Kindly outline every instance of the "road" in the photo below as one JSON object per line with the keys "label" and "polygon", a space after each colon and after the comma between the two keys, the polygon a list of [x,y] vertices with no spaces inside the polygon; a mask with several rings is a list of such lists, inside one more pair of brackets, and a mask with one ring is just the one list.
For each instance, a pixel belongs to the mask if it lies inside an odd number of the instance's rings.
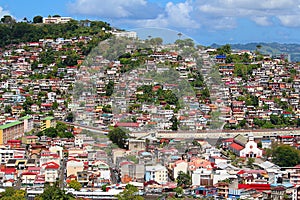
{"label": "road", "polygon": [[[172,139],[187,138],[185,139],[192,138],[197,138],[201,139],[210,138],[220,138],[218,137],[227,138],[231,138],[239,134],[246,136],[252,133],[255,138],[272,137],[280,135],[291,135],[296,136],[294,135],[300,136],[300,128],[295,128],[293,129],[271,129],[249,130],[217,130],[195,131],[176,131],[178,132],[169,131],[151,130],[155,137],[160,138],[168,138]],[[93,127],[92,127],[84,125],[81,125],[73,123],[67,123],[67,124],[84,129],[93,131],[99,133],[106,134],[108,133],[101,128]],[[150,134],[149,132],[139,132],[135,133],[131,134],[140,137],[146,136]]]}
{"label": "road", "polygon": [[244,136],[248,136],[249,134],[253,134],[254,138],[273,137],[281,135],[287,135],[300,136],[300,129],[265,129],[267,130],[261,129],[263,130],[241,130],[233,131],[227,130],[229,131],[223,130],[210,130],[203,132],[193,132],[189,131],[183,132],[184,131],[179,132],[163,131],[157,133],[156,137],[161,138],[197,138],[201,139],[210,138],[220,138],[218,137],[227,138],[231,138],[239,134]]}

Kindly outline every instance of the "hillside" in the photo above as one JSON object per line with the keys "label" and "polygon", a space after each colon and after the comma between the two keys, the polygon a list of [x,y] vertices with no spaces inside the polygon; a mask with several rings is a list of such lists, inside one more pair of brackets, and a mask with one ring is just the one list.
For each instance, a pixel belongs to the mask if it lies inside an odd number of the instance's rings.
{"label": "hillside", "polygon": [[[282,54],[289,54],[290,56],[291,61],[295,62],[299,62],[300,60],[300,44],[283,44],[277,43],[273,42],[275,43],[257,43],[237,44],[230,44],[232,48],[232,49],[247,50],[252,50],[252,51],[257,49],[257,45],[261,45],[261,48],[258,50],[261,52],[267,54],[277,55]],[[216,48],[220,47],[222,45],[215,44],[215,43],[211,45],[211,47]]]}

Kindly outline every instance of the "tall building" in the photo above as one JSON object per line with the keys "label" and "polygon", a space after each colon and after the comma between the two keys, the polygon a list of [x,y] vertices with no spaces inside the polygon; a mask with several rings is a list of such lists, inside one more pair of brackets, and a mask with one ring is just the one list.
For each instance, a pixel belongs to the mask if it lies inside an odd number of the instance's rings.
{"label": "tall building", "polygon": [[24,134],[24,122],[22,121],[14,121],[0,126],[0,144],[6,144],[8,140],[10,140],[18,138],[23,136]]}
{"label": "tall building", "polygon": [[33,130],[33,118],[30,116],[26,116],[19,118],[19,120],[24,122],[24,131],[25,133],[27,132],[31,132],[29,131]]}
{"label": "tall building", "polygon": [[55,122],[54,117],[49,116],[47,117],[46,117],[42,119],[41,118],[40,130],[42,131],[48,128],[53,127],[55,126]]}

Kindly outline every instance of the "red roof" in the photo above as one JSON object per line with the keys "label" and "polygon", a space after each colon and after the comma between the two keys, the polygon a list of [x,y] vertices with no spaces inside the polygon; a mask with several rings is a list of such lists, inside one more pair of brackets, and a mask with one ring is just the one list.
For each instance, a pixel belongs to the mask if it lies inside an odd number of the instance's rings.
{"label": "red roof", "polygon": [[236,143],[231,143],[230,146],[231,148],[239,151],[243,149],[244,149],[244,147]]}
{"label": "red roof", "polygon": [[286,135],[282,136],[277,136],[280,138],[294,138],[294,136]]}
{"label": "red roof", "polygon": [[129,161],[126,161],[122,162],[119,164],[120,166],[121,167],[125,165],[130,165],[135,164],[133,162]]}
{"label": "red roof", "polygon": [[2,171],[0,172],[4,172],[6,174],[11,174],[16,173],[16,169],[14,168],[5,168],[0,170]]}
{"label": "red roof", "polygon": [[234,138],[230,138],[223,140],[223,142],[233,142],[234,140]]}
{"label": "red roof", "polygon": [[119,122],[114,126],[117,127],[139,127],[139,123],[129,122]]}
{"label": "red roof", "polygon": [[41,166],[45,166],[45,169],[58,169],[59,167],[59,165],[57,163],[53,162],[49,162],[44,164]]}
{"label": "red roof", "polygon": [[24,156],[22,155],[14,155],[13,158],[24,158]]}
{"label": "red roof", "polygon": [[51,107],[52,105],[52,103],[42,103],[41,106],[46,107]]}
{"label": "red roof", "polygon": [[21,143],[21,140],[8,140],[7,143]]}
{"label": "red roof", "polygon": [[271,189],[270,184],[238,184],[238,189],[254,189],[260,191],[270,190]]}
{"label": "red roof", "polygon": [[21,175],[21,176],[26,175],[37,175],[39,173],[35,172],[23,172]]}

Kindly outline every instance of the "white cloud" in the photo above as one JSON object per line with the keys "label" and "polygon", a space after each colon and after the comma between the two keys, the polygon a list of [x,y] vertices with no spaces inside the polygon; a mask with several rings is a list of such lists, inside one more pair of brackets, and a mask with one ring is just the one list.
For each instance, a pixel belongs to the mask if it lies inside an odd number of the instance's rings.
{"label": "white cloud", "polygon": [[276,18],[281,21],[282,25],[289,26],[293,25],[295,26],[299,26],[299,23],[296,17],[293,17],[300,12],[299,4],[300,6],[300,0],[211,0],[203,2],[202,0],[199,0],[195,2],[197,8],[200,13],[206,14],[208,19],[211,17],[219,17],[220,19],[224,19],[227,17],[232,17],[236,19],[240,17],[247,18],[262,26],[268,26],[273,24],[270,20],[270,18]]}
{"label": "white cloud", "polygon": [[147,15],[152,16],[155,11],[154,7],[155,5],[147,2],[146,0],[111,0],[107,1],[101,0],[77,0],[74,2],[69,4],[68,7],[71,13],[72,13],[95,16],[109,18],[135,18],[135,16],[140,17],[146,17]]}
{"label": "white cloud", "polygon": [[0,18],[1,18],[6,15],[12,15],[8,12],[10,11],[4,10],[0,5]]}
{"label": "white cloud", "polygon": [[171,2],[167,3],[166,7],[166,11],[167,15],[166,17],[170,25],[173,26],[185,27],[194,28],[199,28],[199,24],[193,19],[192,18],[190,14],[193,13],[193,8],[190,2],[189,1],[185,1],[187,2],[175,4]]}
{"label": "white cloud", "polygon": [[289,27],[300,27],[300,20],[299,22],[300,15],[281,15],[283,16],[278,16],[279,19],[282,24],[283,25]]}
{"label": "white cloud", "polygon": [[178,3],[168,2],[165,6],[164,10],[163,10],[159,13],[157,13],[157,16],[151,18],[133,19],[120,19],[118,20],[118,24],[120,24],[125,23],[135,27],[162,27],[167,28],[165,27],[174,28],[188,28],[192,29],[199,28],[200,24],[190,15],[194,12],[193,4],[192,6],[191,1],[187,1],[182,3]]}
{"label": "white cloud", "polygon": [[199,28],[199,24],[189,15],[193,12],[193,8],[192,5],[188,2],[181,3],[175,4],[171,2],[167,2],[165,9],[165,13],[158,15],[158,17],[154,19],[141,20],[139,24],[148,27],[168,27],[187,28]]}
{"label": "white cloud", "polygon": [[300,27],[300,22],[298,22],[300,10],[300,0],[183,0],[176,3],[170,0],[169,2],[163,5],[161,2],[157,3],[152,0],[112,0],[108,1],[104,0],[75,0],[69,6],[71,13],[96,16],[114,20],[115,25],[122,25],[122,23],[137,27],[157,27],[180,28],[198,29],[204,27],[211,30],[216,29],[232,29],[236,27],[238,18],[249,19],[261,26],[269,26],[273,25],[277,18],[281,26]]}
{"label": "white cloud", "polygon": [[267,26],[272,25],[272,23],[268,17],[264,16],[255,16],[251,18],[253,21],[259,25],[263,26]]}

